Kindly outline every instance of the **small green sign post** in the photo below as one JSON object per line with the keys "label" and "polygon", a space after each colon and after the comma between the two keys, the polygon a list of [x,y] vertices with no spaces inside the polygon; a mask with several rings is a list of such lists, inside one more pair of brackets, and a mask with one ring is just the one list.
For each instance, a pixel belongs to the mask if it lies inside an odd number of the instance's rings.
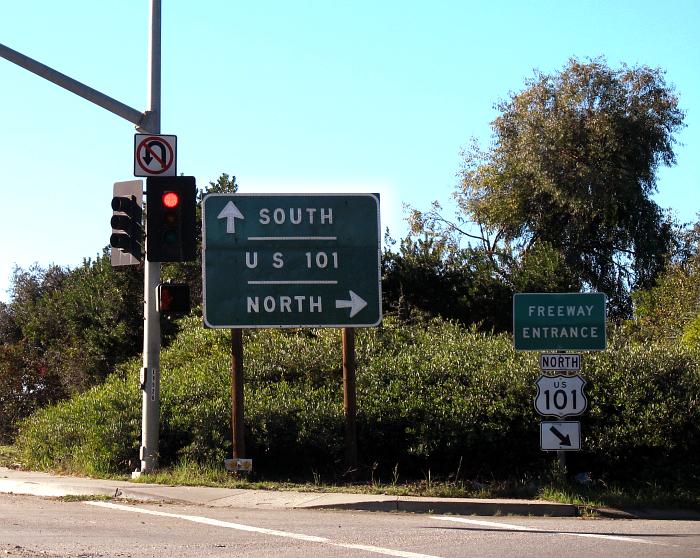
{"label": "small green sign post", "polygon": [[314,327],[366,327],[379,325],[381,318],[379,198],[372,194],[241,194],[208,194],[203,201],[203,309],[205,326],[217,328]]}
{"label": "small green sign post", "polygon": [[513,296],[513,327],[514,345],[516,350],[606,350],[606,317],[605,310],[606,298],[604,293],[518,293]]}

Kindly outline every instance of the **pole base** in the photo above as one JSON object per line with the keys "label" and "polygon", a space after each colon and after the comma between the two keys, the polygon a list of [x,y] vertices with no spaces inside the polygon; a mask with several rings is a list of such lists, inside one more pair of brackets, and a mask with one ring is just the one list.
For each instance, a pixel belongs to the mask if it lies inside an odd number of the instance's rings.
{"label": "pole base", "polygon": [[237,458],[235,459],[225,459],[224,462],[225,469],[230,472],[236,472],[251,473],[253,465],[252,464],[252,459],[245,459]]}

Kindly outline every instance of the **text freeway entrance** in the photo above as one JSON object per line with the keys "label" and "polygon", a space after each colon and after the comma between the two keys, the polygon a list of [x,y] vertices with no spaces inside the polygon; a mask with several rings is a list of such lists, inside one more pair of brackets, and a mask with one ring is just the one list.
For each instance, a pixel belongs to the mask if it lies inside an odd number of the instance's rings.
{"label": "text freeway entrance", "polygon": [[516,293],[513,297],[513,328],[514,346],[516,350],[604,350],[606,346],[606,298],[604,293]]}
{"label": "text freeway entrance", "polygon": [[206,326],[218,328],[307,327],[365,327],[378,325],[381,319],[379,198],[373,194],[209,194],[203,200],[203,277],[204,321]]}

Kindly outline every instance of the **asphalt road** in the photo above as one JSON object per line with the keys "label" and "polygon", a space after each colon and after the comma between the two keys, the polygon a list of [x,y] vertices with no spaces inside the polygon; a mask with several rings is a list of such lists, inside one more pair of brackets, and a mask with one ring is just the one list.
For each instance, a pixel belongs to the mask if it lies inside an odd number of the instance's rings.
{"label": "asphalt road", "polygon": [[452,516],[419,514],[292,509],[211,508],[206,506],[100,501],[68,501],[0,493],[0,555],[26,557],[178,557],[349,557],[396,556],[405,558],[452,557],[531,557],[544,558],[612,556],[616,558],[671,557],[700,557],[700,522],[558,518]]}

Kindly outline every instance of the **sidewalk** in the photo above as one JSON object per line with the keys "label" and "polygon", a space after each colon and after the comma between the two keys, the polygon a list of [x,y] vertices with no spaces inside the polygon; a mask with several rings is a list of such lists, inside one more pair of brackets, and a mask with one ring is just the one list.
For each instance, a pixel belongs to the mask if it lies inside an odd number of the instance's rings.
{"label": "sidewalk", "polygon": [[[191,504],[215,507],[277,509],[335,509],[356,510],[491,516],[496,515],[521,515],[563,517],[573,517],[579,515],[578,507],[574,505],[535,500],[442,498],[336,493],[323,493],[158,485],[123,481],[62,476],[30,471],[20,471],[0,467],[0,493],[24,494],[47,497],[74,496],[103,496],[135,500]],[[649,517],[676,519],[700,519],[700,513],[667,511],[651,513],[648,509],[643,513],[630,513],[617,510],[598,510],[603,516],[624,518]]]}

